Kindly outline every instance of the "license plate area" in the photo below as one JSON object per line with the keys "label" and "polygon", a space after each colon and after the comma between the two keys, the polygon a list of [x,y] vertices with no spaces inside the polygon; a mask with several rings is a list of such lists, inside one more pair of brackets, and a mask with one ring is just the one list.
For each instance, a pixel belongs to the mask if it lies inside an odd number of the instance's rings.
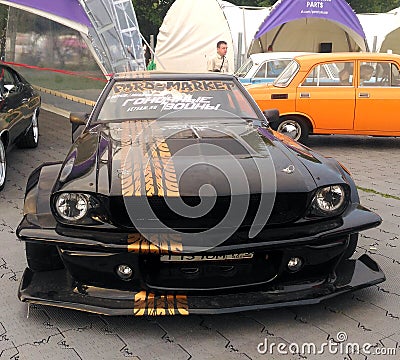
{"label": "license plate area", "polygon": [[160,255],[160,261],[166,263],[184,263],[207,262],[222,262],[226,261],[226,262],[242,260],[251,259],[254,257],[254,253],[250,252],[245,253],[220,254],[210,255],[192,255],[188,254],[178,255]]}
{"label": "license plate area", "polygon": [[282,256],[277,252],[240,252],[228,254],[198,254],[164,255],[153,257],[153,261],[144,261],[142,271],[147,288],[152,291],[181,291],[187,293],[199,291],[214,291],[238,289],[245,287],[257,286],[272,281],[277,275]]}

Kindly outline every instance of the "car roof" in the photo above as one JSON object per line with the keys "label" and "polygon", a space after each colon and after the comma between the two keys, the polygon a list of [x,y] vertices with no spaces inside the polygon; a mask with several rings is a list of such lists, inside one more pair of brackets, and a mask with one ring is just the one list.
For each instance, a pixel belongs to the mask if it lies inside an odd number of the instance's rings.
{"label": "car roof", "polygon": [[307,54],[312,54],[308,52],[268,52],[266,53],[255,53],[250,55],[250,58],[255,62],[260,62],[265,60],[284,59],[291,59],[295,57],[296,56]]}
{"label": "car roof", "polygon": [[174,72],[159,71],[154,70],[156,71],[136,71],[116,73],[113,76],[114,79],[119,80],[138,80],[142,79],[155,80],[213,80],[231,80],[235,77],[231,74],[211,72],[201,73]]}
{"label": "car roof", "polygon": [[336,53],[318,53],[302,55],[297,55],[294,59],[302,63],[313,64],[320,62],[327,61],[336,61],[334,60],[343,61],[359,60],[372,61],[394,60],[400,63],[400,55],[394,54],[382,53],[360,52],[338,52]]}

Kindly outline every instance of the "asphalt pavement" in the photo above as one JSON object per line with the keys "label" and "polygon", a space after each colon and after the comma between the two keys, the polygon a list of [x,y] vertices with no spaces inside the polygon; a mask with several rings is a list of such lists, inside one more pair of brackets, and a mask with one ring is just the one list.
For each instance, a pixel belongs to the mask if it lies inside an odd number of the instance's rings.
{"label": "asphalt pavement", "polygon": [[[62,160],[70,146],[70,128],[68,119],[47,111],[42,111],[40,117],[40,143],[38,148],[28,150],[16,149],[8,155],[8,176],[5,188],[0,194],[0,359],[56,360],[71,359],[220,359],[400,359],[400,353],[400,178],[400,139],[346,136],[319,136],[312,138],[310,146],[325,155],[335,157],[349,169],[359,187],[362,204],[379,213],[383,219],[382,225],[378,228],[362,232],[356,256],[367,253],[380,264],[388,279],[384,283],[338,297],[316,305],[212,316],[162,317],[141,318],[127,317],[109,317],[43,306],[31,306],[27,319],[28,306],[17,299],[17,291],[22,274],[26,266],[24,244],[16,239],[15,230],[22,216],[24,191],[27,178],[31,171],[43,162]],[[344,344],[353,343],[362,346],[369,343],[371,347],[363,349],[360,354],[345,355],[337,345],[335,354],[326,347],[323,355],[305,354],[280,354],[276,345],[271,353],[262,353],[267,343],[292,345],[292,351],[306,343],[314,344],[318,348],[332,339],[336,341],[339,333]],[[395,349],[398,355],[376,355],[394,351],[389,349]]]}

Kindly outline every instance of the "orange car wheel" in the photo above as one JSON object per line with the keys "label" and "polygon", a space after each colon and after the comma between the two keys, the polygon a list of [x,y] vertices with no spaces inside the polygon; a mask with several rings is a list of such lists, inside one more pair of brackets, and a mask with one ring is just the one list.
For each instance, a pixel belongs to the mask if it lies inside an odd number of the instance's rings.
{"label": "orange car wheel", "polygon": [[305,143],[308,139],[309,132],[309,128],[305,120],[299,117],[295,116],[291,116],[289,117],[282,117],[277,125],[277,131],[293,139],[302,143]]}

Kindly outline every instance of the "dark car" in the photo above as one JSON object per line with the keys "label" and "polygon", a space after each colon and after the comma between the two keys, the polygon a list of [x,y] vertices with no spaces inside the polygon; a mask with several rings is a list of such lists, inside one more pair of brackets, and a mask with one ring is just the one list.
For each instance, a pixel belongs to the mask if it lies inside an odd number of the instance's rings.
{"label": "dark car", "polygon": [[33,148],[37,147],[39,138],[38,125],[38,119],[41,101],[40,97],[30,84],[16,71],[8,66],[0,63],[0,162],[0,191],[4,188],[6,180],[7,168],[6,153],[15,145],[22,148]]}
{"label": "dark car", "polygon": [[30,175],[27,185],[23,218],[17,230],[18,237],[26,243],[27,268],[20,283],[19,298],[23,301],[113,315],[157,315],[219,313],[314,303],[348,291],[382,282],[385,278],[379,266],[367,255],[351,260],[357,244],[358,232],[379,225],[381,218],[361,205],[355,185],[348,171],[336,161],[322,156],[269,128],[266,117],[280,116],[274,110],[263,114],[238,80],[233,76],[221,74],[178,74],[145,72],[117,74],[109,81],[91,114],[71,114],[75,140],[64,162],[43,164]]}

